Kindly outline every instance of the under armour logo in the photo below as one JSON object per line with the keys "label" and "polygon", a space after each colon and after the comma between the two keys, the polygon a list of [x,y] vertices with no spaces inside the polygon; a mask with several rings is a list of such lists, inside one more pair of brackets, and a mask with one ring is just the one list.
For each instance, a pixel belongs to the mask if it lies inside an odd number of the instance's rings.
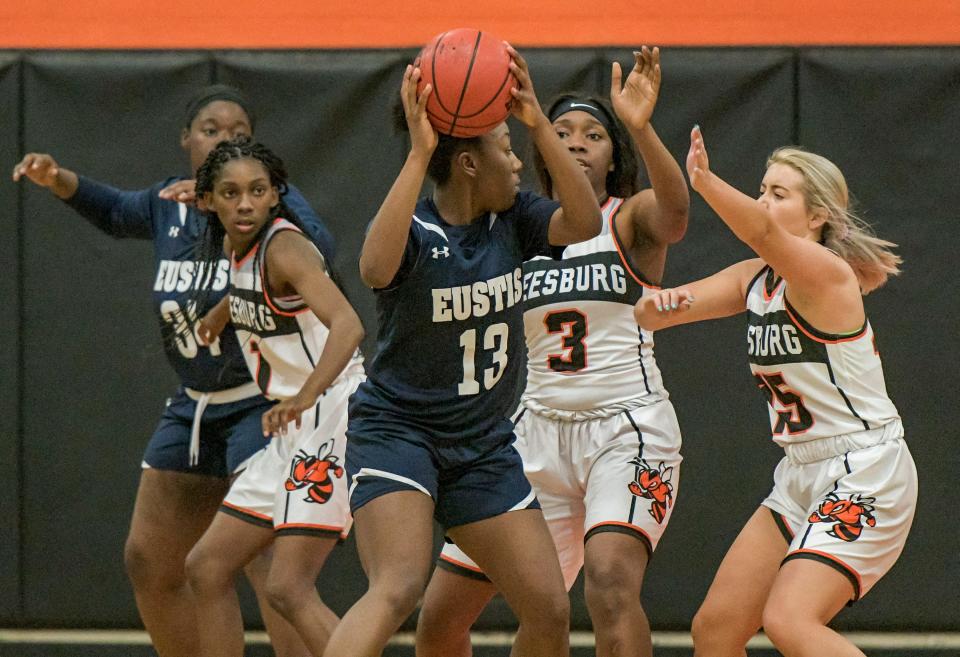
{"label": "under armour logo", "polygon": [[449,247],[445,246],[441,248],[435,247],[432,248],[432,259],[439,259],[441,256],[445,258],[450,256]]}
{"label": "under armour logo", "polygon": [[180,228],[176,226],[171,226],[168,233],[168,236],[172,238],[176,238],[178,237]]}

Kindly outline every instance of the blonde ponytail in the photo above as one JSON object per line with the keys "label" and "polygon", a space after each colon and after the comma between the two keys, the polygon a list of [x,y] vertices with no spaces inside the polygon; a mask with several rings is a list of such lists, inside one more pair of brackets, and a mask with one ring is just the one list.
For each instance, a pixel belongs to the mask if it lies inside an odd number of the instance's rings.
{"label": "blonde ponytail", "polygon": [[870,226],[850,209],[850,196],[844,176],[837,166],[825,157],[794,147],[783,147],[775,151],[767,160],[767,167],[777,163],[788,165],[801,173],[805,182],[803,192],[808,209],[825,209],[827,215],[822,234],[822,243],[841,257],[852,267],[859,281],[863,294],[867,294],[883,285],[889,277],[900,273],[901,257],[892,251],[896,244],[877,237]]}

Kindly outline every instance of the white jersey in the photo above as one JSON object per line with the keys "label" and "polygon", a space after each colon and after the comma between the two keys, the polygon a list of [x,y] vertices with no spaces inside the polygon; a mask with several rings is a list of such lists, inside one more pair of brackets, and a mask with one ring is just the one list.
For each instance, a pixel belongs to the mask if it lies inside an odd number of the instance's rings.
{"label": "white jersey", "polygon": [[773,438],[780,445],[796,444],[826,437],[855,433],[877,428],[899,420],[897,410],[887,395],[881,363],[870,324],[865,320],[862,329],[848,335],[826,334],[810,326],[790,304],[786,297],[786,282],[765,265],[749,285],[746,300],[748,318],[747,339],[750,366],[759,389],[768,402]]}
{"label": "white jersey", "polygon": [[[266,251],[269,241],[279,232],[285,230],[301,231],[293,224],[278,217],[266,231],[262,239],[239,261],[231,255],[231,286],[229,304],[231,321],[234,326],[248,366],[264,395],[271,399],[289,399],[297,394],[313,371],[326,342],[329,331],[299,296],[272,297],[264,291],[262,282],[266,276]],[[344,372],[355,371],[362,367],[362,357],[358,350]]]}
{"label": "white jersey", "polygon": [[565,247],[560,260],[538,257],[523,263],[525,333],[528,350],[528,379],[522,403],[539,413],[552,409],[584,413],[583,417],[598,417],[668,398],[653,352],[654,345],[652,332],[641,330],[636,323],[632,309],[642,295],[658,288],[643,279],[633,268],[615,230],[615,216],[625,200],[611,196],[602,208],[603,222],[601,233],[592,239]]}

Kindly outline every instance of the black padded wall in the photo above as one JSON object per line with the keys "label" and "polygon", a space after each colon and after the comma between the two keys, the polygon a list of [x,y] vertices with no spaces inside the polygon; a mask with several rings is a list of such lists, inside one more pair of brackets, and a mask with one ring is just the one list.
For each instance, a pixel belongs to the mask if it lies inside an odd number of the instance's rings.
{"label": "black padded wall", "polygon": [[[960,49],[730,49],[671,49],[663,51],[663,89],[652,123],[672,154],[683,164],[693,123],[702,126],[714,170],[748,194],[758,189],[766,156],[777,146],[798,142],[837,161],[880,234],[901,244],[905,274],[866,300],[885,361],[889,391],[901,410],[921,477],[921,501],[914,530],[900,563],[870,596],[840,617],[845,629],[958,629],[951,583],[960,579],[954,507],[960,499],[952,482],[960,468],[952,442],[959,409],[946,392],[959,367],[951,341],[958,319],[949,229],[959,203],[952,146],[960,107]],[[2,178],[0,193],[10,245],[0,289],[9,311],[1,317],[3,402],[0,453],[0,620],[8,625],[135,626],[138,620],[121,561],[144,446],[176,382],[163,357],[150,305],[153,260],[150,243],[108,239],[41,188]],[[392,132],[390,117],[403,68],[414,51],[221,52],[0,52],[0,150],[7,172],[24,151],[51,152],[62,165],[119,187],[140,188],[187,169],[177,144],[183,105],[196,89],[214,80],[240,85],[252,98],[259,116],[258,137],[283,155],[294,181],[326,221],[338,242],[337,268],[367,328],[366,352],[371,356],[376,328],[372,295],[360,282],[356,263],[365,229],[405,159],[405,139]],[[765,409],[746,367],[742,317],[658,333],[658,359],[684,430],[684,460],[676,514],[650,566],[643,599],[654,628],[686,630],[728,545],[770,488],[773,467],[782,453],[770,442]],[[547,49],[525,51],[541,102],[572,88],[607,94],[612,58],[629,67],[629,50]],[[670,251],[664,283],[671,286],[707,275],[749,254],[694,193],[688,236]],[[363,592],[365,583],[351,540],[334,554],[320,581],[326,600],[341,613]],[[509,629],[514,620],[499,601],[480,621],[483,627]],[[574,627],[589,627],[580,587],[572,604]],[[517,153],[528,154],[526,131],[511,123]],[[244,611],[257,622],[248,597]]]}
{"label": "black padded wall", "polygon": [[21,503],[20,457],[22,445],[20,394],[24,377],[20,366],[21,344],[21,250],[22,240],[20,191],[11,179],[10,172],[19,160],[21,123],[21,67],[18,56],[0,53],[0,172],[0,207],[6,208],[0,216],[0,229],[5,237],[2,260],[4,273],[0,277],[0,295],[3,311],[0,315],[0,334],[3,338],[3,347],[0,351],[0,440],[0,559],[0,608],[0,619],[18,619],[20,610]]}

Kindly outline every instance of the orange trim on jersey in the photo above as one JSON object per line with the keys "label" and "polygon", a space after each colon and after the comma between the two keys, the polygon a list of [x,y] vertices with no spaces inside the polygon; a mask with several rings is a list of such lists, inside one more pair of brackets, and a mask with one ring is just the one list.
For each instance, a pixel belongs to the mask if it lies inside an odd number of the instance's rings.
{"label": "orange trim on jersey", "polygon": [[[611,214],[608,220],[611,236],[616,250],[622,263],[630,275],[638,284],[647,289],[658,290],[662,289],[661,287],[653,284],[646,281],[636,273],[621,245],[619,236],[616,230],[615,218],[625,202],[623,199],[617,199],[622,202]],[[610,197],[612,199],[617,197]]]}
{"label": "orange trim on jersey", "polygon": [[[761,282],[761,290],[764,301],[770,302],[777,293],[779,289],[783,286],[785,282],[783,278],[779,276],[779,281],[775,284],[773,289],[768,296],[766,280],[766,275]],[[769,273],[775,275],[774,271],[770,267]]]}
{"label": "orange trim on jersey", "polygon": [[834,335],[830,338],[819,336],[812,333],[813,327],[807,328],[805,320],[798,314],[793,311],[785,298],[784,309],[795,326],[808,337],[817,342],[825,344],[836,344],[858,340],[866,335],[869,322],[865,319],[863,327],[855,333],[849,336],[844,336]]}
{"label": "orange trim on jersey", "polygon": [[221,505],[240,513],[273,523],[273,517],[253,511],[230,503],[222,500]]}
{"label": "orange trim on jersey", "polygon": [[807,548],[802,548],[789,553],[787,557],[797,554],[809,554],[821,557],[831,561],[835,563],[854,576],[857,582],[857,590],[862,592],[862,580],[858,571],[840,559],[834,556],[824,552]]}
{"label": "orange trim on jersey", "polygon": [[334,526],[306,523],[285,523],[274,526],[275,532],[284,529],[311,529],[328,531],[337,533],[343,535],[344,527],[342,526]]}
{"label": "orange trim on jersey", "polygon": [[483,574],[483,571],[477,566],[468,564],[453,558],[446,555],[441,552],[440,559],[447,562],[467,570],[478,573]]}
{"label": "orange trim on jersey", "polygon": [[261,242],[257,242],[250,251],[246,254],[238,261],[236,258],[236,251],[231,252],[231,261],[234,267],[239,267],[258,251],[260,247]]}
{"label": "orange trim on jersey", "polygon": [[627,528],[635,531],[645,537],[648,542],[652,545],[652,541],[649,534],[639,526],[629,523],[617,521],[601,521],[590,527],[585,533],[585,536],[599,527],[608,526],[618,526]]}
{"label": "orange trim on jersey", "polygon": [[[294,317],[298,315],[311,310],[309,306],[293,311],[284,311],[275,306],[271,298],[269,291],[269,283],[265,275],[266,259],[266,253],[265,256],[261,261],[260,272],[261,287],[264,298],[268,306],[271,310],[279,315],[289,317]],[[281,232],[288,231],[295,232],[306,237],[300,229],[291,224],[291,226],[279,229],[269,236],[268,242]],[[283,219],[279,218],[274,221],[275,224]],[[302,297],[297,296],[303,304]]]}

